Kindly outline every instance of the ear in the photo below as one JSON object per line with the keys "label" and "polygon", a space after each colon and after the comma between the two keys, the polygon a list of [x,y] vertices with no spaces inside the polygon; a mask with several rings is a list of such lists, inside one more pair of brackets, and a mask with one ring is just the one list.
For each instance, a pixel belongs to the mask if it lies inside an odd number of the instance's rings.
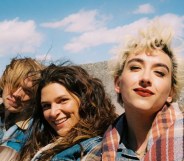
{"label": "ear", "polygon": [[173,102],[172,101],[172,97],[170,96],[168,96],[167,101],[169,103]]}
{"label": "ear", "polygon": [[170,93],[167,99],[167,102],[170,103],[171,103],[175,94],[174,90],[172,88],[170,92]]}
{"label": "ear", "polygon": [[115,76],[114,79],[114,88],[117,93],[120,93],[120,83],[119,76]]}

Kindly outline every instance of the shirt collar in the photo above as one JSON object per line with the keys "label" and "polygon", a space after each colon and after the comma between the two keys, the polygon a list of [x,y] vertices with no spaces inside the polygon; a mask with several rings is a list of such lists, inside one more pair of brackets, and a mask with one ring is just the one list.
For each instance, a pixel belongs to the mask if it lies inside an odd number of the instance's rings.
{"label": "shirt collar", "polygon": [[30,120],[30,118],[26,120],[17,121],[16,124],[20,129],[25,130],[28,128]]}

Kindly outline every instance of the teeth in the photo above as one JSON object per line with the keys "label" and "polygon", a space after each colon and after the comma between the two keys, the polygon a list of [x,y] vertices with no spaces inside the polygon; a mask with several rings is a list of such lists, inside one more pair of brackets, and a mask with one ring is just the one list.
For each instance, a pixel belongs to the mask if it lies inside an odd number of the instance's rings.
{"label": "teeth", "polygon": [[58,120],[57,119],[54,123],[57,125],[58,124],[64,123],[62,122],[66,121],[67,118],[63,118]]}

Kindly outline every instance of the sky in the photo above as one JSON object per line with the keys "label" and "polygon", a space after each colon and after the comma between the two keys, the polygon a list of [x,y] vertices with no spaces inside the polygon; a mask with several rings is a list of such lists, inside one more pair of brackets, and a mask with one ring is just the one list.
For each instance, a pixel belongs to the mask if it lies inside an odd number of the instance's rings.
{"label": "sky", "polygon": [[71,61],[76,64],[82,64],[99,62],[109,60],[112,56],[112,52],[122,41],[122,35],[132,32],[138,27],[144,26],[148,21],[157,17],[172,24],[176,30],[177,34],[183,37],[184,35],[184,1],[180,0],[152,0],[148,1],[144,0],[130,0],[128,1],[122,0],[46,0],[1,0],[0,3],[0,75],[2,73],[13,57],[31,57],[43,61],[54,61],[63,59]]}

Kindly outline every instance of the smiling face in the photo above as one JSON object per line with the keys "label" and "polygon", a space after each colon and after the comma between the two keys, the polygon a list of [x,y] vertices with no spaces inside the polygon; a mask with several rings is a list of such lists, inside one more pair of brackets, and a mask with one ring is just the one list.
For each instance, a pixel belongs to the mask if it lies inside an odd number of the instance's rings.
{"label": "smiling face", "polygon": [[80,118],[78,113],[79,111],[80,101],[77,96],[74,95],[68,92],[65,87],[58,83],[51,83],[47,85],[41,90],[41,103],[43,111],[43,114],[46,120],[57,133],[57,134],[61,136],[65,136],[68,132],[73,127],[77,124]]}
{"label": "smiling face", "polygon": [[146,111],[153,114],[162,108],[166,101],[171,102],[172,101],[171,78],[172,70],[172,66],[170,58],[163,52],[159,50],[156,50],[151,53],[147,54],[144,52],[137,54],[130,54],[127,58],[124,68],[120,76],[115,78],[115,89],[117,93],[121,93],[121,96],[125,107],[125,111],[131,109],[141,111]]}

